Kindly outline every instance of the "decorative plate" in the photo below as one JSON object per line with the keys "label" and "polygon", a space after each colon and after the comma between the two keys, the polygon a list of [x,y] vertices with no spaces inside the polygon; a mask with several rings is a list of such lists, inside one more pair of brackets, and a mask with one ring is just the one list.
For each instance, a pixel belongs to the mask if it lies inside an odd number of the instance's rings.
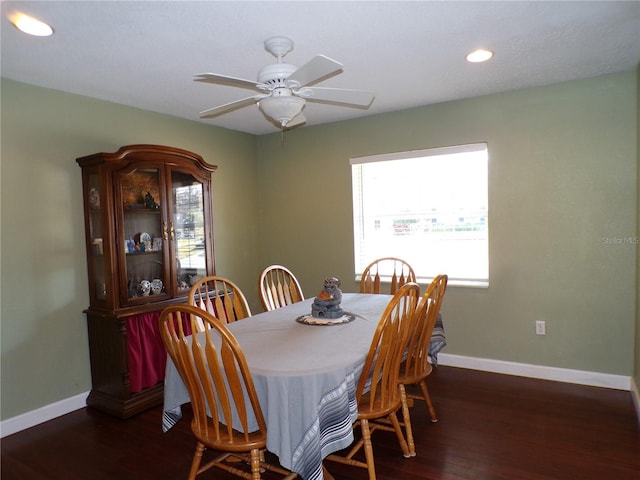
{"label": "decorative plate", "polygon": [[140,234],[140,241],[141,243],[150,242],[152,241],[152,239],[149,233],[144,232]]}
{"label": "decorative plate", "polygon": [[344,312],[346,313],[341,317],[334,319],[317,318],[310,315],[304,315],[297,318],[296,321],[303,324],[310,325],[333,325],[347,323],[353,321],[356,317],[352,314]]}

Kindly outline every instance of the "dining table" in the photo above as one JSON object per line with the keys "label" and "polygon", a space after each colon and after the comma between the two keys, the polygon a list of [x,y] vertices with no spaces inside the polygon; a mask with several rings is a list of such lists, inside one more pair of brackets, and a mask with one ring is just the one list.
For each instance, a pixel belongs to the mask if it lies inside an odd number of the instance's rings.
{"label": "dining table", "polygon": [[[323,467],[323,458],[348,446],[354,441],[352,425],[357,418],[356,386],[377,325],[392,296],[380,294],[343,293],[341,307],[345,311],[341,321],[310,323],[313,298],[227,324],[243,350],[251,373],[267,427],[267,449],[277,456],[282,466],[299,474],[303,480],[322,480],[327,472]],[[165,376],[162,427],[166,433],[181,417],[181,405],[190,402],[187,390],[172,361],[168,358]],[[254,419],[250,419],[253,428],[258,429]],[[442,348],[443,335],[437,348]]]}

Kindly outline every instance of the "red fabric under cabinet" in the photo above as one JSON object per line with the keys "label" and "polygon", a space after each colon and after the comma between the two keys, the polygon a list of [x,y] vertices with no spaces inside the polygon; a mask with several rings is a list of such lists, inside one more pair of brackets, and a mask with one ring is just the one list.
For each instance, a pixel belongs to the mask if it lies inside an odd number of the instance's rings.
{"label": "red fabric under cabinet", "polygon": [[167,354],[160,335],[158,323],[161,311],[154,311],[131,316],[126,319],[126,325],[128,349],[130,392],[135,394],[164,380]]}
{"label": "red fabric under cabinet", "polygon": [[[152,387],[159,383],[164,381],[167,357],[167,353],[161,338],[159,328],[159,320],[162,310],[129,316],[125,321],[127,335],[130,393],[137,393],[146,388]],[[191,325],[187,316],[183,316],[183,327],[188,336],[191,332]]]}

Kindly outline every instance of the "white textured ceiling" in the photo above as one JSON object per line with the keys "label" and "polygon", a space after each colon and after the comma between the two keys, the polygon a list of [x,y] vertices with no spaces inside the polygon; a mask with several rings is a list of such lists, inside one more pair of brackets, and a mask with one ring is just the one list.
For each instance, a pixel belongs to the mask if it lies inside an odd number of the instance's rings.
{"label": "white textured ceiling", "polygon": [[[377,95],[369,110],[309,103],[304,110],[308,126],[453,100],[595,76],[602,74],[634,70],[640,62],[640,1],[348,1],[11,1],[1,0],[1,75],[7,78],[255,134],[274,133],[277,129],[252,105],[214,119],[199,120],[200,111],[251,95],[250,90],[193,82],[193,74],[209,72],[255,80],[259,68],[276,60],[264,50],[263,41],[272,36],[289,36],[296,45],[285,61],[299,66],[320,53],[345,64],[344,72],[323,82],[317,86],[369,90]],[[25,12],[53,25],[55,35],[47,38],[30,37],[13,28],[6,16],[13,11]],[[494,59],[484,64],[468,64],[464,59],[465,54],[479,46],[496,51]]]}

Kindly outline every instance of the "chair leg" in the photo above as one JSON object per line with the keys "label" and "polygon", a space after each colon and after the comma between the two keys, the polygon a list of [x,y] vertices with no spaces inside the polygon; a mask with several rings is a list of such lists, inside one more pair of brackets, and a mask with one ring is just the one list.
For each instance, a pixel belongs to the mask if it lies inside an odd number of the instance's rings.
{"label": "chair leg", "polygon": [[362,435],[364,443],[364,450],[367,466],[369,476],[369,480],[376,480],[375,467],[373,451],[371,440],[371,434],[368,421],[367,419],[362,419],[360,427],[361,427]]}
{"label": "chair leg", "polygon": [[411,456],[407,442],[402,431],[400,423],[395,412],[392,412],[388,417],[393,427],[394,432],[395,432],[401,448],[404,457],[407,458],[411,457]]}
{"label": "chair leg", "polygon": [[251,460],[250,459],[251,464],[252,480],[261,480],[261,453],[259,449],[253,449],[250,456]]}
{"label": "chair leg", "polygon": [[408,403],[405,386],[401,384],[399,385],[402,407],[403,421],[407,438],[408,448],[408,455],[405,455],[405,457],[411,457],[416,456],[415,442],[413,437],[412,428]]}
{"label": "chair leg", "polygon": [[431,398],[424,380],[420,382],[420,386],[422,393],[424,399],[430,414],[431,422],[434,423],[438,421],[435,410],[434,406],[433,406]]}
{"label": "chair leg", "polygon": [[197,444],[195,453],[193,458],[188,480],[195,480],[196,476],[197,476],[200,465],[205,447],[200,441]]}

